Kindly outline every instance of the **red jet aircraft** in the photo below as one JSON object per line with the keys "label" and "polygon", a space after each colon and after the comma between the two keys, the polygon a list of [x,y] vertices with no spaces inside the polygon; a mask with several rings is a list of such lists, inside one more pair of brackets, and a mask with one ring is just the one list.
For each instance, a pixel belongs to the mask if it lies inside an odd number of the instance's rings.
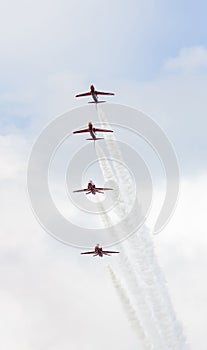
{"label": "red jet aircraft", "polygon": [[104,192],[102,191],[109,190],[114,190],[111,188],[100,188],[96,187],[94,183],[93,183],[91,179],[88,183],[88,184],[87,188],[79,190],[72,191],[75,192],[88,192],[85,194],[90,194],[90,193],[94,195],[97,193],[101,193],[104,194]]}
{"label": "red jet aircraft", "polygon": [[85,252],[80,253],[83,254],[93,254],[93,256],[98,256],[103,257],[103,255],[107,255],[109,256],[114,253],[119,253],[121,252],[113,251],[105,251],[101,249],[103,248],[98,245],[100,244],[97,244],[94,249],[93,251]]}
{"label": "red jet aircraft", "polygon": [[88,92],[79,94],[74,97],[78,97],[89,96],[91,95],[94,101],[88,102],[89,103],[102,103],[107,101],[98,101],[98,95],[116,95],[113,93],[106,92],[96,91],[93,85],[90,86],[90,91]]}
{"label": "red jet aircraft", "polygon": [[78,130],[73,132],[73,134],[89,132],[91,136],[91,138],[87,138],[86,140],[95,140],[93,141],[99,140],[104,138],[97,138],[95,133],[98,132],[113,132],[113,130],[102,129],[93,127],[92,121],[88,123],[88,128],[86,129]]}

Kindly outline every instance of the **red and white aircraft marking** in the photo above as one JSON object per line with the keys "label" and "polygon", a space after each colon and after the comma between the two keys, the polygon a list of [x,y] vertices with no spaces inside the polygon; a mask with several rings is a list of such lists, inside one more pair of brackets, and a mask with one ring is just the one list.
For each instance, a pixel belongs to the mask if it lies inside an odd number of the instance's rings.
{"label": "red and white aircraft marking", "polygon": [[98,245],[100,244],[97,244],[94,249],[93,251],[85,252],[80,253],[83,254],[93,254],[93,256],[98,256],[103,257],[103,255],[107,255],[110,256],[112,254],[117,253],[121,253],[117,251],[108,251],[101,249],[103,248]]}
{"label": "red and white aircraft marking", "polygon": [[87,188],[82,189],[73,191],[74,192],[86,192],[86,194],[90,194],[90,193],[94,195],[97,193],[101,193],[104,194],[104,192],[102,191],[109,190],[114,190],[111,188],[102,188],[96,187],[92,180],[91,179],[88,183],[88,184]]}
{"label": "red and white aircraft marking", "polygon": [[89,103],[102,103],[107,101],[98,101],[98,95],[115,95],[114,93],[106,92],[96,91],[93,85],[90,86],[90,91],[85,93],[78,94],[74,97],[78,97],[89,96],[91,95],[94,101],[88,102]]}
{"label": "red and white aircraft marking", "polygon": [[78,130],[73,132],[73,134],[75,134],[89,132],[91,136],[91,138],[87,138],[86,140],[95,140],[93,141],[99,140],[104,138],[97,138],[95,133],[98,132],[113,132],[113,130],[103,129],[93,127],[92,121],[88,123],[88,128],[86,129]]}

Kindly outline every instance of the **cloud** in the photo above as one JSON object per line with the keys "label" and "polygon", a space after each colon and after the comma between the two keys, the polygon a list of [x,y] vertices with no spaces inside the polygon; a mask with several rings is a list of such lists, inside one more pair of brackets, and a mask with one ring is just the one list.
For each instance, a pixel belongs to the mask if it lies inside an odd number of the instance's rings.
{"label": "cloud", "polygon": [[207,191],[206,187],[207,173],[201,176],[191,177],[182,179],[180,196],[176,210],[169,223],[164,230],[159,235],[155,237],[155,241],[160,263],[167,279],[172,300],[175,308],[182,321],[187,338],[193,349],[198,349],[205,350],[207,345],[205,336],[206,330],[207,316],[204,311],[206,303],[207,285],[205,277],[207,263],[206,250],[207,246],[206,223],[206,205]]}
{"label": "cloud", "polygon": [[[25,183],[24,174],[28,150],[28,144],[24,137],[10,134],[1,136],[0,143],[3,156],[2,160],[6,165],[1,178],[1,191],[0,210],[2,214],[1,225],[1,246],[0,251],[1,297],[2,309],[6,314],[5,322],[0,323],[1,334],[4,334],[1,345],[9,350],[15,347],[22,350],[30,348],[35,350],[50,346],[51,350],[56,350],[61,346],[64,350],[71,343],[75,349],[91,347],[102,338],[100,349],[106,347],[109,339],[111,343],[119,344],[119,348],[125,349],[130,342],[132,348],[136,343],[112,287],[109,283],[102,262],[91,260],[80,260],[79,251],[62,245],[54,240],[41,229],[33,216],[25,190]],[[156,243],[160,262],[165,272],[172,298],[178,317],[182,321],[187,337],[195,349],[199,343],[199,349],[206,350],[205,333],[206,315],[201,313],[205,303],[207,288],[205,281],[206,251],[205,217],[206,207],[206,176],[194,177],[182,178],[180,200],[174,216],[164,231],[154,239]],[[19,324],[17,330],[12,338],[8,336],[14,328],[15,324]],[[117,327],[111,332],[114,323]],[[107,318],[110,309],[110,320]],[[121,339],[120,332],[124,335]],[[13,310],[16,310],[13,318]],[[27,331],[25,337],[25,326]]]}
{"label": "cloud", "polygon": [[0,181],[5,180],[12,180],[16,181],[19,175],[25,176],[23,171],[26,169],[26,162],[25,157],[28,146],[27,141],[19,135],[13,135],[9,134],[0,136]]}
{"label": "cloud", "polygon": [[113,82],[116,95],[113,99],[113,102],[133,107],[143,112],[153,119],[163,130],[169,139],[173,146],[177,155],[182,175],[188,176],[191,174],[199,174],[207,169],[206,161],[207,155],[206,130],[207,126],[207,121],[206,117],[207,111],[206,99],[207,81],[207,73],[197,74],[192,73],[187,75],[179,74],[167,74],[163,72],[159,78],[145,82],[133,82],[129,81]]}
{"label": "cloud", "polygon": [[194,46],[196,47],[182,48],[180,51],[177,57],[171,58],[168,59],[165,64],[164,67],[166,71],[175,72],[181,72],[186,73],[193,72],[201,70],[205,68],[207,68],[207,49],[203,46]]}
{"label": "cloud", "polygon": [[[93,348],[95,343],[104,349],[110,344],[120,349],[133,348],[137,346],[112,287],[110,286],[101,261],[81,260],[78,251],[61,245],[46,234],[33,217],[25,190],[26,163],[31,143],[28,138],[37,138],[36,129],[41,130],[47,121],[72,107],[83,105],[86,101],[73,99],[75,94],[85,90],[91,82],[96,84],[97,88],[114,90],[117,94],[111,102],[127,104],[145,112],[158,122],[173,143],[185,178],[182,183],[181,201],[172,220],[163,232],[155,239],[161,264],[164,270],[178,317],[184,324],[187,335],[194,349],[206,350],[205,326],[207,322],[204,311],[207,289],[205,279],[206,253],[206,241],[205,198],[206,178],[194,176],[206,170],[206,101],[207,79],[205,72],[207,64],[207,49],[202,46],[183,48],[177,57],[168,59],[159,78],[145,83],[123,79],[130,68],[134,75],[146,38],[146,26],[151,25],[146,8],[153,12],[149,1],[141,12],[133,6],[126,5],[129,11],[125,17],[125,7],[119,2],[105,2],[103,6],[93,1],[85,3],[63,1],[56,3],[38,1],[28,7],[23,0],[18,4],[14,1],[4,2],[0,25],[2,36],[0,41],[3,52],[0,59],[2,76],[1,87],[6,92],[1,95],[1,106],[5,123],[13,127],[0,137],[0,153],[1,161],[0,184],[1,192],[0,207],[1,217],[1,299],[3,320],[0,324],[2,348],[20,350],[50,348],[54,350],[61,348],[86,349]],[[24,130],[20,121],[23,115],[30,122]],[[137,53],[132,50],[136,43]],[[135,64],[130,64],[133,55]],[[187,77],[177,72],[188,73]],[[14,121],[18,128],[13,128]],[[151,12],[150,19],[154,20]]]}
{"label": "cloud", "polygon": [[6,170],[0,180],[1,195],[0,202],[1,222],[0,273],[1,277],[0,288],[2,319],[0,323],[0,331],[2,335],[0,342],[0,346],[9,350],[14,348],[18,350],[50,348],[52,350],[73,348],[78,350],[83,348],[89,350],[98,342],[100,349],[105,349],[110,338],[110,343],[115,345],[120,342],[119,348],[125,350],[128,345],[132,348],[136,341],[118,301],[113,286],[109,283],[104,261],[89,259],[81,260],[80,251],[61,244],[45,233],[39,225],[33,215],[26,192],[25,177],[21,175],[25,170],[26,154],[28,150],[23,147],[25,140],[10,135],[1,137],[1,147],[7,161]]}

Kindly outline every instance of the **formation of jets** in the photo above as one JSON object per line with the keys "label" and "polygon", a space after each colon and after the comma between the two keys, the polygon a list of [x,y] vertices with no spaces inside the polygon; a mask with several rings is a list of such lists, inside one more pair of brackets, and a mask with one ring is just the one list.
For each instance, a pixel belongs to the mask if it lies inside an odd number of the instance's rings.
{"label": "formation of jets", "polygon": [[80,254],[93,254],[93,256],[98,256],[103,257],[103,255],[107,255],[110,256],[112,254],[117,253],[121,253],[117,251],[113,251],[103,250],[102,247],[98,246],[100,245],[98,243],[94,248],[94,250],[92,251],[83,252]]}
{"label": "formation of jets", "polygon": [[92,180],[91,179],[88,183],[87,188],[82,189],[73,191],[74,192],[86,192],[87,195],[91,193],[91,194],[96,195],[96,193],[100,193],[104,194],[103,190],[104,191],[109,190],[114,190],[111,188],[106,188],[100,187],[96,187]]}
{"label": "formation of jets", "polygon": [[[85,133],[89,133],[91,137],[86,139],[87,140],[92,140],[94,141],[104,139],[101,137],[96,137],[96,132],[113,132],[113,130],[98,128],[94,127],[92,123],[93,122],[89,122],[87,128],[79,130],[74,131],[73,134]],[[90,86],[90,91],[84,93],[78,94],[74,97],[78,97],[91,96],[94,100],[87,103],[94,103],[96,104],[105,102],[107,101],[99,101],[98,98],[99,95],[114,95],[114,93],[108,92],[97,91],[93,85]],[[84,192],[88,195],[89,194],[104,193],[104,191],[109,190],[113,190],[112,188],[96,187],[92,180],[91,179],[88,183],[87,188],[79,189],[80,190],[75,190],[72,192]],[[83,252],[80,254],[88,254],[90,255],[103,257],[103,255],[107,255],[110,256],[111,254],[118,253],[120,253],[116,251],[112,251],[104,250],[98,244],[95,246],[93,251]]]}

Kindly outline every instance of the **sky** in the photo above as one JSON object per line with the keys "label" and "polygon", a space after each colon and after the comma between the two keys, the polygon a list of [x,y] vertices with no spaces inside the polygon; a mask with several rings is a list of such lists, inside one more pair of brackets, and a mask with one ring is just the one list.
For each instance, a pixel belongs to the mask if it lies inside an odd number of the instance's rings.
{"label": "sky", "polygon": [[[128,106],[141,111],[152,118],[163,130],[171,142],[177,155],[180,171],[180,193],[176,209],[169,223],[161,233],[153,238],[157,256],[165,277],[176,314],[183,326],[184,332],[192,350],[198,349],[203,350],[207,347],[205,331],[206,319],[206,299],[207,285],[205,280],[207,239],[205,214],[207,193],[206,100],[207,76],[206,1],[181,1],[110,1],[101,2],[89,1],[19,1],[9,0],[0,2],[0,133],[1,243],[0,247],[1,271],[1,316],[0,326],[2,337],[0,342],[3,349],[42,349],[49,346],[52,350],[71,347],[78,350],[82,348],[95,348],[96,342],[101,340],[101,349],[107,346],[109,338],[114,349],[137,349],[137,340],[128,322],[102,262],[81,260],[77,250],[60,243],[47,234],[36,220],[31,209],[26,188],[27,165],[32,146],[43,129],[56,117],[67,111],[85,105],[88,99],[75,100],[74,95],[87,90],[91,83],[99,88],[117,93],[111,102]],[[147,224],[152,225],[159,208],[162,189],[156,186],[153,213]]]}

